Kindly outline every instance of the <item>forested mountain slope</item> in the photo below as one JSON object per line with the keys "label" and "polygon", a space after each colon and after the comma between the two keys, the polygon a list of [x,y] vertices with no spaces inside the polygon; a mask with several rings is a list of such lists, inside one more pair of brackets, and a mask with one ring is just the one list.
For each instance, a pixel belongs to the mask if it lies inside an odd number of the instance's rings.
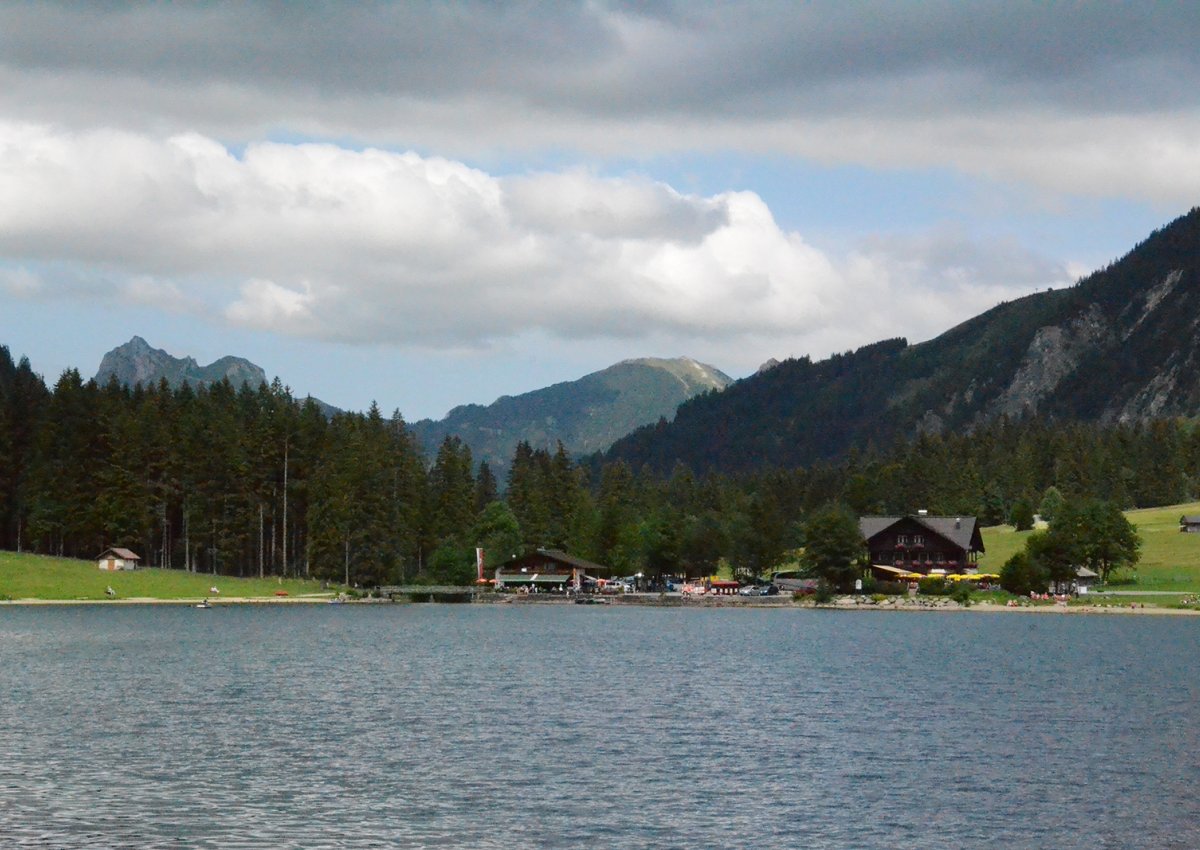
{"label": "forested mountain slope", "polygon": [[665,474],[679,461],[696,471],[738,472],[771,467],[792,467],[844,456],[850,449],[930,433],[964,429],[1001,416],[1036,415],[1055,420],[1130,422],[1168,416],[1195,416],[1200,406],[1200,209],[1195,209],[1148,237],[1123,258],[1068,289],[1038,293],[999,306],[927,342],[910,346],[902,339],[888,340],[814,364],[807,358],[789,360],[736,383],[718,395],[703,396],[682,404],[673,422],[646,427],[615,443],[602,460],[621,460]]}
{"label": "forested mountain slope", "polygon": [[466,405],[455,408],[441,421],[421,420],[409,426],[431,459],[445,436],[457,436],[470,448],[475,461],[487,460],[493,469],[506,470],[519,441],[527,442],[534,448],[553,449],[559,440],[572,455],[600,451],[637,427],[672,415],[681,403],[695,395],[725,388],[732,380],[717,369],[687,358],[666,359],[645,358],[625,361],[571,382],[564,382],[521,395],[502,397],[490,405]]}

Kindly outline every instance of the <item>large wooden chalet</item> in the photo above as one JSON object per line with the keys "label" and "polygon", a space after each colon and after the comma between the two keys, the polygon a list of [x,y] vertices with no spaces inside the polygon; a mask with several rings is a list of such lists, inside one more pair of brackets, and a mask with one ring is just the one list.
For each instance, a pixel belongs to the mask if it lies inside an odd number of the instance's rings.
{"label": "large wooden chalet", "polygon": [[906,572],[925,574],[940,570],[947,574],[971,571],[984,548],[976,517],[932,516],[919,512],[915,515],[880,517],[861,517],[860,531],[866,543],[872,565],[883,568],[877,571],[884,574]]}

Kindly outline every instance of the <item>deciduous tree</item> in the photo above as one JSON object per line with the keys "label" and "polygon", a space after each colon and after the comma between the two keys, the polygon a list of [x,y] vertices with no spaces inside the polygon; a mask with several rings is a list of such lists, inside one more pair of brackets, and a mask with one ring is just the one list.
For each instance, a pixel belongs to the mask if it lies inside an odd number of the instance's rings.
{"label": "deciduous tree", "polygon": [[856,517],[844,506],[834,505],[816,511],[804,524],[805,547],[801,559],[801,565],[809,574],[840,590],[848,590],[860,571],[860,563],[865,551],[865,546]]}

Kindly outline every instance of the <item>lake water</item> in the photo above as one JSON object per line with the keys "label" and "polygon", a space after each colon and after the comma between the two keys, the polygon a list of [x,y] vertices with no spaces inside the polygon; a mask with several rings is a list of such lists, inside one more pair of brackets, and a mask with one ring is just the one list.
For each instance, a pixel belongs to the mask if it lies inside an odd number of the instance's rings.
{"label": "lake water", "polygon": [[6,847],[89,848],[973,848],[1194,848],[1200,845],[1200,697],[1195,671],[1200,619],[986,614],[863,614],[793,610],[699,610],[517,605],[450,606],[411,605],[224,608],[108,607],[0,609],[0,844]]}

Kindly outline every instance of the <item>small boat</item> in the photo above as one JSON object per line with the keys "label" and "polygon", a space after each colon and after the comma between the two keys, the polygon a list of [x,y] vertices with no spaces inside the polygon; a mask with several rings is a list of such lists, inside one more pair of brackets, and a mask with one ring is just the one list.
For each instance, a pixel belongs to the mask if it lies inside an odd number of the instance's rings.
{"label": "small boat", "polygon": [[209,609],[213,607],[208,600],[206,599],[201,602],[193,606],[198,609]]}

